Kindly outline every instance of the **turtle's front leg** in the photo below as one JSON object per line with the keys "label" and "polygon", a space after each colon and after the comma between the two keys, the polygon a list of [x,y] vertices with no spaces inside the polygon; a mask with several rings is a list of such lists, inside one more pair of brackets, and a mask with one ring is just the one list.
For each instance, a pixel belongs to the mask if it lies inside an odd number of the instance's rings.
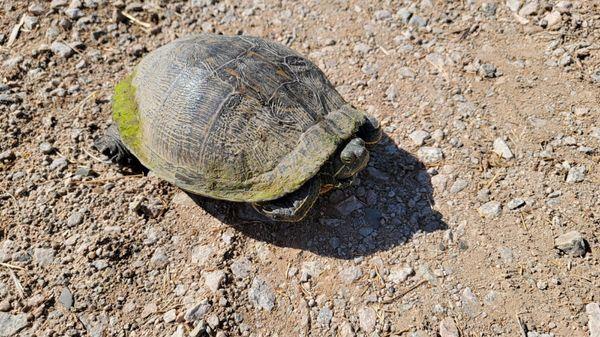
{"label": "turtle's front leg", "polygon": [[294,222],[301,221],[307,214],[318,198],[321,186],[321,182],[318,177],[314,177],[304,184],[296,191],[272,201],[256,203],[252,204],[256,211],[265,216],[273,220],[281,221]]}
{"label": "turtle's front leg", "polygon": [[127,163],[131,161],[132,157],[130,153],[124,145],[121,140],[119,134],[117,126],[114,124],[109,126],[104,135],[94,141],[93,147],[103,154],[109,157],[112,162],[119,163]]}

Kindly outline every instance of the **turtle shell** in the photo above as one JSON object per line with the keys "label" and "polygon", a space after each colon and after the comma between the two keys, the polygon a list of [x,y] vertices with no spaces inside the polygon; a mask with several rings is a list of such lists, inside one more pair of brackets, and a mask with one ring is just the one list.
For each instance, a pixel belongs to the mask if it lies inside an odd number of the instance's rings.
{"label": "turtle shell", "polygon": [[365,121],[365,115],[348,104],[335,89],[318,67],[294,51],[282,45],[254,37],[201,34],[179,39],[161,47],[145,56],[130,75],[125,78],[116,86],[113,104],[113,119],[116,123],[123,143],[141,162],[158,176],[190,192],[223,200],[254,202],[272,200],[298,189],[302,184],[315,175],[342,142],[352,136]]}

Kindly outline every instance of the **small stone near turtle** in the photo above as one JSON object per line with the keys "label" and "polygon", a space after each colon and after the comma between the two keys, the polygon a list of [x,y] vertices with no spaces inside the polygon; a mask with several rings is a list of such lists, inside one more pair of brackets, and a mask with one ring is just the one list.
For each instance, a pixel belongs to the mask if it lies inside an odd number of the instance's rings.
{"label": "small stone near turtle", "polygon": [[359,279],[362,275],[362,269],[358,266],[351,266],[341,270],[338,274],[338,275],[344,284],[350,284],[355,281]]}
{"label": "small stone near turtle", "polygon": [[568,1],[560,1],[553,7],[559,12],[565,14],[567,14],[571,12],[573,6],[572,2]]}
{"label": "small stone near turtle", "polygon": [[454,321],[451,317],[447,317],[440,322],[439,327],[439,331],[440,337],[460,337],[460,334],[455,322]]}
{"label": "small stone near turtle", "polygon": [[495,78],[497,75],[497,69],[494,65],[489,63],[486,63],[481,65],[479,69],[480,75],[484,77],[485,78]]}
{"label": "small stone near turtle", "polygon": [[484,217],[490,219],[498,217],[501,213],[502,208],[500,203],[496,201],[490,201],[480,206],[478,210],[479,214]]}
{"label": "small stone near turtle", "polygon": [[462,191],[469,185],[469,181],[465,179],[458,178],[452,185],[450,188],[450,193],[454,194],[458,193]]}
{"label": "small stone near turtle", "polygon": [[71,292],[67,287],[63,287],[60,294],[59,298],[59,302],[68,310],[73,306],[74,301],[73,296]]}
{"label": "small stone near turtle", "polygon": [[333,314],[330,308],[326,307],[324,307],[320,309],[320,310],[317,317],[317,323],[323,327],[327,328],[332,320]]}
{"label": "small stone near turtle", "polygon": [[584,180],[586,176],[587,169],[585,165],[581,165],[579,166],[575,166],[570,168],[567,175],[566,180],[567,183],[578,183],[584,181]]}
{"label": "small stone near turtle", "polygon": [[590,337],[600,337],[600,303],[588,303],[586,306],[586,311],[588,318],[588,326]]}
{"label": "small stone near turtle", "polygon": [[375,330],[377,316],[375,310],[369,307],[363,307],[358,310],[359,325],[364,332],[369,333]]}
{"label": "small stone near turtle", "polygon": [[418,146],[422,146],[425,142],[426,140],[430,138],[430,136],[429,132],[422,130],[417,130],[412,132],[409,136],[409,137],[413,142],[414,144]]}
{"label": "small stone near turtle", "polygon": [[396,284],[398,284],[404,282],[411,276],[415,273],[413,268],[409,266],[404,266],[400,267],[395,267],[391,268],[387,279]]}
{"label": "small stone near turtle", "polygon": [[44,14],[45,11],[44,6],[38,3],[32,3],[28,8],[29,13],[30,13],[33,15],[38,16]]}
{"label": "small stone near turtle", "polygon": [[184,317],[185,321],[189,322],[193,322],[197,321],[201,319],[210,311],[212,307],[208,302],[207,300],[203,300],[203,301],[191,307],[185,312]]}
{"label": "small stone near turtle", "polygon": [[520,0],[506,0],[506,5],[511,11],[515,13],[518,12],[521,6],[522,1]]}
{"label": "small stone near turtle", "polygon": [[514,210],[524,206],[526,204],[525,200],[524,200],[520,198],[516,198],[511,200],[507,203],[507,208],[511,210]]}
{"label": "small stone near turtle", "polygon": [[20,331],[27,326],[27,314],[19,314],[15,315],[3,312],[0,312],[0,336],[14,336]]}
{"label": "small stone near turtle", "polygon": [[175,321],[176,319],[176,309],[172,309],[167,311],[163,314],[163,321],[166,323],[171,323]]}
{"label": "small stone near turtle", "polygon": [[68,58],[73,55],[74,51],[72,51],[74,50],[64,43],[55,41],[51,45],[51,51],[55,54],[56,54],[62,58]]}
{"label": "small stone near turtle", "polygon": [[407,24],[412,16],[413,14],[411,11],[405,8],[400,8],[397,13],[397,14],[400,19],[402,23]]}
{"label": "small stone near turtle", "polygon": [[271,286],[263,279],[259,277],[255,277],[248,291],[248,296],[250,300],[254,305],[256,307],[270,312],[275,305],[275,294]]}
{"label": "small stone near turtle", "polygon": [[418,156],[421,161],[426,164],[434,164],[439,162],[443,160],[444,156],[442,149],[434,147],[421,147],[418,151]]}
{"label": "small stone near turtle", "polygon": [[217,271],[205,272],[204,274],[205,284],[208,289],[214,293],[220,288],[222,283],[225,279],[225,273],[221,270],[215,270]]}
{"label": "small stone near turtle", "polygon": [[523,17],[529,16],[534,14],[538,12],[539,6],[539,1],[537,0],[528,0],[519,12],[519,15]]}
{"label": "small stone near turtle", "polygon": [[493,143],[493,151],[497,154],[503,158],[508,160],[509,159],[513,158],[514,156],[508,145],[504,139],[500,138],[496,138]]}
{"label": "small stone near turtle", "polygon": [[562,252],[562,253],[577,257],[583,257],[586,253],[587,248],[587,244],[583,236],[580,232],[576,231],[571,231],[557,237],[555,240],[555,248]]}
{"label": "small stone near turtle", "polygon": [[52,154],[55,150],[55,149],[51,144],[47,142],[44,142],[39,145],[39,147],[40,151],[44,154],[49,155],[47,154]]}
{"label": "small stone near turtle", "polygon": [[72,227],[79,225],[83,222],[83,214],[80,212],[73,212],[75,213],[71,214],[67,220],[67,226]]}
{"label": "small stone near turtle", "polygon": [[418,15],[412,15],[409,20],[408,23],[410,25],[417,27],[423,27],[427,26],[427,19],[424,18]]}

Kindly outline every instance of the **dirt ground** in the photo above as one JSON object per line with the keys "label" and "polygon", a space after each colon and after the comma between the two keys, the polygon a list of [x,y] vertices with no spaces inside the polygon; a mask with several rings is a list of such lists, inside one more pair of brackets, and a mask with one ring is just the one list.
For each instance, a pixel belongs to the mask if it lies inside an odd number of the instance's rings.
{"label": "dirt ground", "polygon": [[[443,336],[575,336],[600,336],[600,255],[600,1],[441,1],[218,1],[214,0],[126,2],[121,0],[2,1],[0,6],[0,336]],[[348,101],[381,120],[385,133],[383,141],[372,150],[370,164],[351,187],[324,195],[307,220],[290,225],[239,221],[240,205],[190,197],[150,173],[110,164],[91,146],[110,122],[112,88],[148,51],[193,32],[255,35],[281,42],[306,55],[320,67]]]}

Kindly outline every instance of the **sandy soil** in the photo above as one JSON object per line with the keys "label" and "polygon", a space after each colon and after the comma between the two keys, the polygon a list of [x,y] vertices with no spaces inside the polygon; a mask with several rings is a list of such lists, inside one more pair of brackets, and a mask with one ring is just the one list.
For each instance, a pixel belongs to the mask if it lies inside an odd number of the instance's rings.
{"label": "sandy soil", "polygon": [[[0,336],[511,336],[593,336],[600,318],[594,307],[600,299],[600,1],[487,1],[241,1],[210,0],[125,2],[100,0],[2,1],[0,13]],[[279,41],[310,57],[323,70],[346,99],[382,121],[386,137],[373,151],[370,164],[350,188],[324,195],[307,220],[294,224],[247,223],[237,218],[241,206],[188,196],[173,186],[137,169],[112,165],[91,146],[110,122],[112,88],[150,50],[194,31],[254,35]]]}

